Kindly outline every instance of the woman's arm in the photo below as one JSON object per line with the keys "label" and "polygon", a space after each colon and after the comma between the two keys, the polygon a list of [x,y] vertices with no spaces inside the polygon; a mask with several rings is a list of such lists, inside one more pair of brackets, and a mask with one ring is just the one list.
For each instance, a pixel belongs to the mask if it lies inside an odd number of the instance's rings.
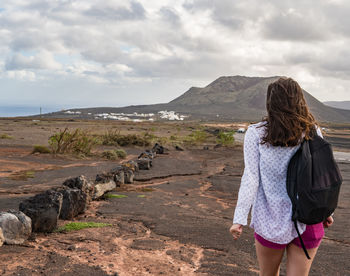
{"label": "woman's arm", "polygon": [[334,220],[332,215],[328,217],[323,223],[324,227],[327,228],[331,226],[333,224]]}
{"label": "woman's arm", "polygon": [[260,175],[259,164],[260,160],[259,145],[260,140],[257,132],[254,126],[250,126],[247,131],[244,140],[244,159],[245,167],[238,195],[238,199],[234,215],[233,223],[241,225],[247,225],[247,218],[251,207],[256,197],[260,180]]}

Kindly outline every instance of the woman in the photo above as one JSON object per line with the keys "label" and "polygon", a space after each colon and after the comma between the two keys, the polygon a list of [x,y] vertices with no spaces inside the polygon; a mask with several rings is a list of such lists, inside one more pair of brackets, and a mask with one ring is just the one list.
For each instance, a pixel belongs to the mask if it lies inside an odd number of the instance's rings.
{"label": "woman", "polygon": [[[244,157],[245,167],[241,182],[232,226],[230,231],[234,239],[240,238],[243,228],[247,223],[248,214],[252,206],[251,221],[250,225],[255,231],[255,243],[257,256],[260,269],[260,275],[279,275],[280,265],[285,249],[287,253],[287,276],[294,276],[308,275],[311,265],[324,234],[324,227],[329,227],[333,222],[333,218],[329,217],[324,223],[309,225],[298,223],[298,227],[311,259],[307,259],[301,246],[298,236],[291,218],[292,210],[292,205],[286,190],[286,181],[287,169],[290,159],[298,149],[303,138],[310,139],[312,129],[317,123],[309,111],[301,89],[297,82],[290,78],[282,77],[268,86],[266,104],[268,116],[261,122],[249,126],[244,139]],[[318,127],[317,134],[322,136]]]}

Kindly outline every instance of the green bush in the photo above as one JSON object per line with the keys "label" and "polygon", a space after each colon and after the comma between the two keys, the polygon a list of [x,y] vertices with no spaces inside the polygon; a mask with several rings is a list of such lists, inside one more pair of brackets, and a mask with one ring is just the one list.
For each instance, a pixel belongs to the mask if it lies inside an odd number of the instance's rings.
{"label": "green bush", "polygon": [[120,135],[120,131],[116,130],[108,130],[106,133],[100,136],[100,140],[101,144],[106,145],[116,145],[117,143],[118,138]]}
{"label": "green bush", "polygon": [[234,131],[230,131],[226,132],[220,131],[217,136],[217,143],[228,146],[228,145],[232,145],[234,142]]}
{"label": "green bush", "polygon": [[125,146],[129,146],[133,145],[138,146],[149,146],[152,142],[152,140],[156,138],[156,136],[147,132],[143,133],[142,135],[132,134],[128,134],[124,135],[120,134],[120,131],[107,131],[103,136],[102,134],[101,140],[103,145]]}
{"label": "green bush", "polygon": [[116,149],[115,151],[118,157],[122,159],[126,158],[127,154],[125,151],[126,150],[120,149]]}
{"label": "green bush", "polygon": [[184,142],[190,144],[199,144],[205,142],[207,140],[208,136],[206,132],[202,130],[196,130],[189,134],[188,136],[184,137]]}
{"label": "green bush", "polygon": [[37,153],[45,154],[47,153],[51,153],[51,151],[48,147],[41,145],[34,145],[32,152],[32,154]]}
{"label": "green bush", "polygon": [[73,131],[69,131],[67,127],[66,129],[57,133],[53,135],[49,138],[49,143],[52,153],[57,154],[62,154],[71,153],[84,156],[90,155],[92,149],[98,142],[96,138],[92,136],[86,131],[79,129]]}
{"label": "green bush", "polygon": [[102,157],[107,159],[110,160],[117,160],[118,158],[118,157],[114,150],[106,150],[102,152]]}
{"label": "green bush", "polygon": [[10,179],[15,180],[21,180],[25,181],[29,179],[27,178],[34,178],[35,176],[35,171],[30,170],[28,171],[21,171],[15,172],[9,176]]}
{"label": "green bush", "polygon": [[1,134],[0,137],[0,139],[13,139],[13,136],[11,136],[7,134]]}
{"label": "green bush", "polygon": [[113,150],[106,150],[102,153],[102,157],[103,157],[110,160],[116,160],[120,158],[120,159],[124,159],[125,158],[127,154],[126,153],[123,149],[117,149]]}
{"label": "green bush", "polygon": [[143,138],[150,143],[151,143],[158,138],[157,136],[153,134],[148,132],[144,132],[142,135]]}

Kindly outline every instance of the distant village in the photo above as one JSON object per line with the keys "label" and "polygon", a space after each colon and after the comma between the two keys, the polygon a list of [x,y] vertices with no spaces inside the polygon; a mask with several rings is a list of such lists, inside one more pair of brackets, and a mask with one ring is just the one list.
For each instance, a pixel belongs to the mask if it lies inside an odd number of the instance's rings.
{"label": "distant village", "polygon": [[132,121],[136,122],[149,121],[153,121],[157,119],[162,119],[172,121],[182,121],[186,118],[190,116],[187,115],[182,115],[173,111],[168,111],[166,110],[162,111],[158,111],[158,113],[157,114],[153,113],[139,113],[135,112],[131,113],[101,113],[97,114],[89,113],[84,114],[80,111],[74,111],[68,110],[64,112],[64,114],[75,115],[85,115],[90,116],[95,119],[117,120],[122,121]]}

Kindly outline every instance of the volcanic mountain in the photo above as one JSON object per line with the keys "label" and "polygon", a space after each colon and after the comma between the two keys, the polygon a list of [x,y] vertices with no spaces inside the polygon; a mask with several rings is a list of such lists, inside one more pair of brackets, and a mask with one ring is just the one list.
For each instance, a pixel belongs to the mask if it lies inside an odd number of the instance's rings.
{"label": "volcanic mountain", "polygon": [[345,109],[350,110],[350,101],[329,101],[325,102],[322,102],[326,105],[331,106],[337,108]]}
{"label": "volcanic mountain", "polygon": [[[117,108],[112,107],[77,109],[76,110],[86,114],[87,112],[92,113],[112,112],[117,113],[119,112],[130,113],[136,112],[141,113],[147,113],[151,112],[156,113],[161,110],[173,110],[182,114],[188,115],[194,119],[225,121],[229,120],[234,121],[252,121],[259,120],[266,114],[265,107],[265,101],[267,88],[268,84],[279,78],[279,76],[269,77],[222,76],[203,88],[192,87],[186,92],[177,98],[167,103],[162,104],[130,106]],[[338,122],[350,122],[350,110],[345,110],[331,107],[325,105],[309,94],[308,92],[304,91],[305,98],[312,112],[319,121]],[[57,112],[51,115],[59,115]]]}

